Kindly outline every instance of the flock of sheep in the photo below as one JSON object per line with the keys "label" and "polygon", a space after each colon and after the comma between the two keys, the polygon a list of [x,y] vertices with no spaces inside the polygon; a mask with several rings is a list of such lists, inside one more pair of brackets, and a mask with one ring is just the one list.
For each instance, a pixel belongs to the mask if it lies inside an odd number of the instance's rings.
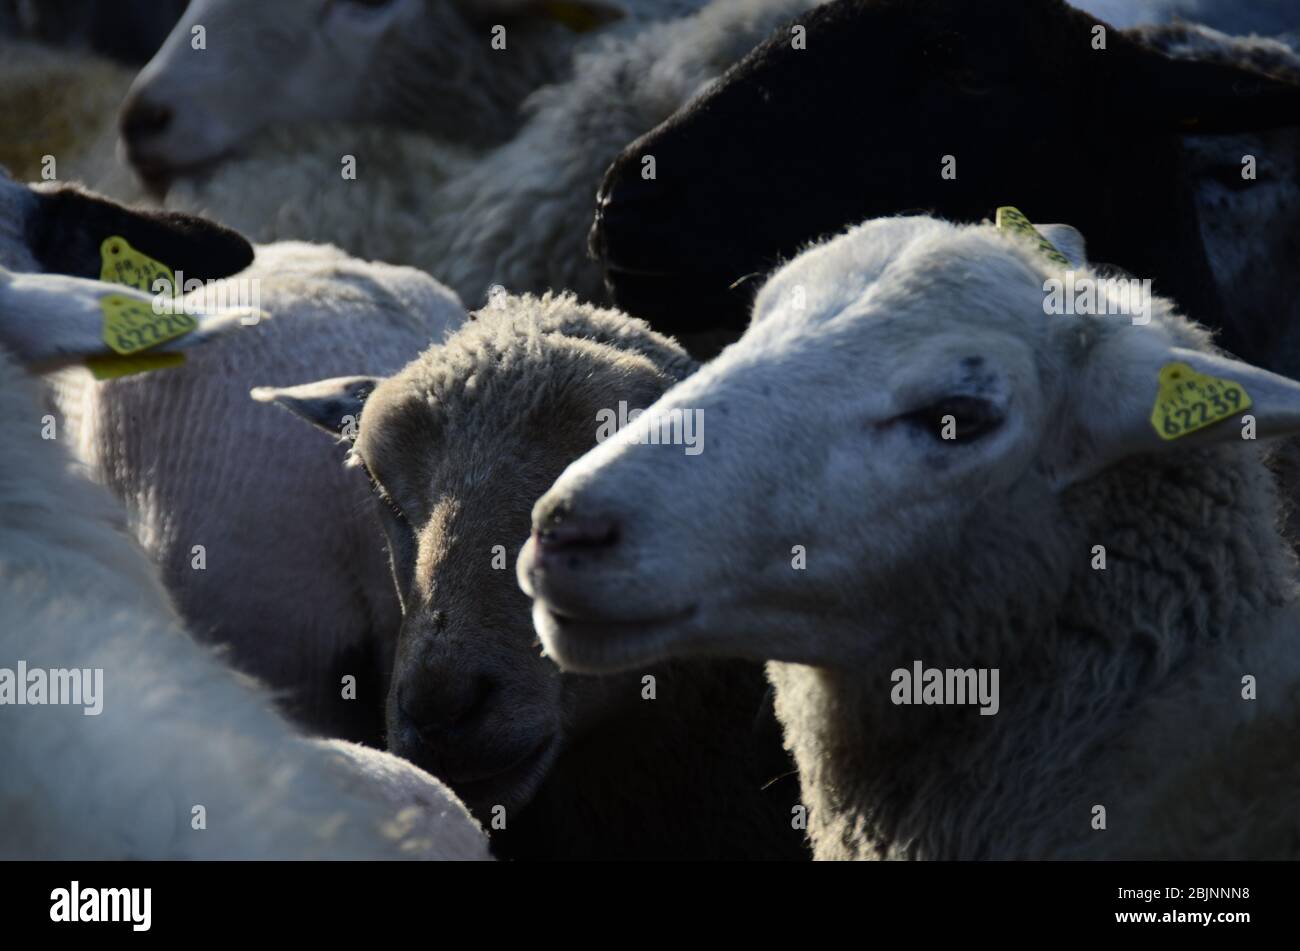
{"label": "flock of sheep", "polygon": [[[1290,4],[1028,0],[338,0],[118,3],[109,22],[85,0],[0,3],[0,386],[7,449],[0,463],[0,856],[26,858],[1300,858],[1300,666],[1296,504],[1300,394],[1300,12]],[[192,328],[125,361],[110,349],[106,299],[153,308],[149,291],[104,281],[115,241],[199,285],[184,296]],[[1147,320],[1044,313],[1044,288],[1068,272],[1071,281],[1153,280]],[[914,667],[996,674],[994,709],[901,698],[896,679]],[[32,699],[18,670],[102,670],[102,713]],[[1181,427],[1159,416],[1179,380],[1229,404]],[[1034,219],[1030,235],[988,220],[1011,204]],[[213,300],[212,282],[255,288],[254,300]]]}

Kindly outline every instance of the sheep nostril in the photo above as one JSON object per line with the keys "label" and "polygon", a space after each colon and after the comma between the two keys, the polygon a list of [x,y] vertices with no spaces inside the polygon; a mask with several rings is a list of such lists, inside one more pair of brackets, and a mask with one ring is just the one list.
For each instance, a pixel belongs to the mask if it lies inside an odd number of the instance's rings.
{"label": "sheep nostril", "polygon": [[618,525],[614,520],[606,518],[578,518],[570,516],[552,521],[535,532],[537,546],[541,555],[572,554],[584,551],[596,551],[614,547],[619,539]]}
{"label": "sheep nostril", "polygon": [[170,107],[143,99],[136,99],[126,107],[122,116],[120,126],[123,136],[128,140],[136,140],[164,132],[171,123],[174,114]]}

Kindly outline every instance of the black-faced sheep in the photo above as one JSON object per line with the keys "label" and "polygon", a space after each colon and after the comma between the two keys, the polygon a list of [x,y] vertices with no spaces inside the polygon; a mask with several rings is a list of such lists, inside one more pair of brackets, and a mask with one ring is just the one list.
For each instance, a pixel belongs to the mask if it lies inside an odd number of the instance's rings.
{"label": "black-faced sheep", "polygon": [[[1295,790],[1268,789],[1276,770],[1234,775],[1231,748],[1258,721],[1279,740],[1271,755],[1289,757],[1295,734],[1276,730],[1273,717],[1292,723],[1300,692],[1295,561],[1279,532],[1276,496],[1255,440],[1300,432],[1300,384],[1216,353],[1203,330],[1154,297],[1141,324],[1131,316],[1049,315],[1050,287],[1064,272],[1032,244],[985,227],[909,217],[873,220],[801,255],[766,281],[743,339],[567,470],[534,509],[534,534],[519,557],[520,582],[536,599],[534,619],[548,651],[567,669],[611,672],[694,655],[766,658],[787,743],[797,759],[818,858],[1295,857],[1295,837],[1257,834],[1294,825]],[[703,413],[711,438],[699,456],[642,442],[665,417]],[[1184,811],[1177,835],[1156,827],[1180,779],[1217,785]],[[1069,258],[1081,257],[1078,233],[1058,227],[1044,233]],[[1086,265],[1072,276],[1097,281]]]}
{"label": "black-faced sheep", "polygon": [[[982,221],[1000,205],[1014,204],[1035,220],[1070,220],[1088,234],[1098,258],[1147,277],[1198,321],[1222,331],[1222,345],[1257,363],[1272,354],[1249,349],[1254,314],[1234,311],[1234,288],[1217,279],[1201,236],[1202,218],[1183,151],[1187,133],[1226,133],[1300,124],[1300,84],[1222,59],[1173,59],[1111,28],[1099,49],[1095,18],[1055,0],[837,0],[803,15],[804,40],[779,31],[680,113],[626,149],[603,180],[591,245],[603,256],[615,304],[667,331],[719,324],[742,330],[761,277],[808,242],[868,218],[923,210],[955,220]],[[1293,163],[1286,139],[1256,157],[1261,167]],[[1245,190],[1240,153],[1228,171]],[[845,89],[858,92],[860,105],[845,111]],[[655,177],[643,177],[646,157],[654,158]],[[1289,308],[1287,294],[1277,291],[1271,299]]]}
{"label": "black-faced sheep", "polygon": [[562,297],[501,297],[453,336],[383,382],[358,377],[254,394],[260,399],[279,401],[337,436],[342,416],[361,418],[352,455],[373,477],[404,615],[387,715],[389,747],[448,782],[489,829],[498,856],[521,858],[806,858],[788,759],[782,754],[760,666],[741,662],[668,662],[608,678],[566,675],[538,650],[526,599],[515,586],[510,562],[528,531],[530,506],[567,464],[597,442],[602,424],[623,407],[645,407],[695,367],[685,351],[639,322]]}

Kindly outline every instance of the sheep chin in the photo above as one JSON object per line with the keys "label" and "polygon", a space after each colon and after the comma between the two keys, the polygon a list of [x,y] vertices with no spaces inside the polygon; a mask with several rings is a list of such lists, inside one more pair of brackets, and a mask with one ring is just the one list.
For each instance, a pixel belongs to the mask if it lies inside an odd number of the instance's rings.
{"label": "sheep chin", "polygon": [[697,612],[696,604],[658,618],[623,621],[607,619],[596,620],[568,617],[554,613],[544,601],[534,602],[533,615],[534,625],[549,656],[565,670],[590,674],[612,673],[644,667],[683,652],[680,648],[684,633],[683,627]]}

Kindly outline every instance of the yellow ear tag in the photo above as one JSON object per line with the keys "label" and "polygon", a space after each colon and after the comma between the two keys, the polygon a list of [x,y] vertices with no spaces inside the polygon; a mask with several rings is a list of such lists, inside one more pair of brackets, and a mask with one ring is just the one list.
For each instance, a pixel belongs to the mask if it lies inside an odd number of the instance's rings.
{"label": "yellow ear tag", "polygon": [[1015,236],[1025,237],[1035,242],[1043,255],[1053,262],[1069,268],[1071,263],[1053,244],[1044,237],[1020,211],[1013,206],[1002,206],[997,208],[995,221],[996,229]]}
{"label": "yellow ear tag", "polygon": [[164,352],[162,353],[143,353],[133,356],[125,356],[114,354],[87,356],[85,362],[96,380],[106,380],[184,365],[185,355],[179,352]]}
{"label": "yellow ear tag", "polygon": [[166,265],[147,256],[133,248],[125,239],[119,236],[110,236],[101,243],[101,281],[125,285],[150,293],[157,293],[153,283],[161,277],[172,286],[174,295],[175,278],[171,269]]}
{"label": "yellow ear tag", "polygon": [[625,14],[616,8],[572,0],[544,0],[537,6],[541,15],[566,27],[575,33],[585,33],[623,18]]}
{"label": "yellow ear tag", "polygon": [[[155,315],[150,308],[130,299],[112,295],[101,299],[101,309],[104,314],[103,338],[115,354],[86,357],[85,362],[96,380],[105,380],[183,365],[185,358],[181,353],[140,354],[142,350],[192,331],[198,325],[192,316],[181,314]],[[124,285],[155,294],[154,283],[164,278],[176,293],[174,272],[167,266],[135,249],[122,236],[110,236],[101,243],[101,281]]]}
{"label": "yellow ear tag", "polygon": [[1252,405],[1250,397],[1238,383],[1201,374],[1184,362],[1166,364],[1159,372],[1157,397],[1151,418],[1152,425],[1161,439],[1172,440],[1191,433],[1244,411]]}
{"label": "yellow ear tag", "polygon": [[198,328],[194,316],[181,312],[156,314],[152,305],[132,298],[114,294],[99,299],[104,316],[103,339],[115,353],[125,355],[134,354],[188,333]]}

